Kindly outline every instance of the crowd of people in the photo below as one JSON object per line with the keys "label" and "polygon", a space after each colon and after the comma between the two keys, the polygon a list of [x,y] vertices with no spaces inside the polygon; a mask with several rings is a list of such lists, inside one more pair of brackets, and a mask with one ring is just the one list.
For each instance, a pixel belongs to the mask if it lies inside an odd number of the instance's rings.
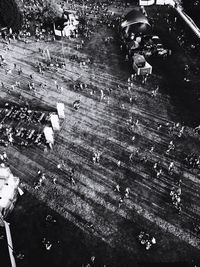
{"label": "crowd of people", "polygon": [[184,160],[188,168],[195,169],[200,169],[200,156],[194,153],[190,153],[190,154],[186,156]]}
{"label": "crowd of people", "polygon": [[[157,123],[155,131],[159,134],[164,134],[170,137],[170,142],[166,141],[161,155],[166,159],[167,163],[155,159],[153,156],[157,149],[156,142],[146,149],[148,151],[141,151],[140,146],[137,147],[138,129],[143,126],[143,122],[138,118],[133,118],[132,114],[128,121],[128,127],[131,138],[131,143],[135,145],[136,149],[129,154],[129,162],[133,165],[137,159],[143,164],[150,164],[152,172],[152,176],[154,176],[158,179],[165,175],[176,176],[176,172],[178,168],[176,160],[176,154],[178,150],[178,140],[187,136],[186,127],[179,122],[169,123],[170,122]],[[6,105],[0,114],[1,120],[1,125],[0,130],[1,136],[0,143],[6,146],[9,144],[16,144],[22,146],[35,145],[46,145],[44,135],[34,127],[39,124],[44,125],[49,123],[49,116],[46,112],[34,111],[30,109],[26,106],[22,107]],[[117,15],[108,12],[108,6],[112,3],[109,1],[105,1],[101,4],[96,3],[90,6],[89,1],[85,1],[85,7],[80,10],[78,5],[74,4],[74,1],[68,1],[71,5],[72,9],[76,10],[80,17],[84,19],[84,24],[80,24],[79,32],[75,37],[80,42],[76,46],[77,51],[83,49],[85,44],[92,36],[95,30],[96,22],[88,17],[99,17],[98,23],[107,25],[110,28],[116,28],[117,23],[120,21]],[[52,40],[54,40],[51,30],[47,31],[42,29],[44,23],[37,25],[34,33],[29,31],[32,18],[32,14],[33,10],[26,14],[24,30],[16,36],[12,34],[12,38],[17,38],[26,42],[33,35],[39,40],[44,39],[46,35]],[[180,213],[184,207],[182,201],[181,177],[178,184],[169,191],[169,203]],[[118,208],[122,208],[125,201],[131,197],[131,192],[130,187],[117,183],[113,190],[116,194]],[[137,103],[137,97],[134,93],[135,84],[140,78],[134,73],[127,79],[127,87],[130,104]],[[65,68],[65,61],[60,62],[53,58],[49,65],[39,61],[35,66],[38,72],[42,75],[52,67],[59,68]],[[151,237],[148,233],[141,231],[138,237],[139,242],[148,250],[157,243],[155,237]],[[186,165],[193,169],[200,168],[199,160],[199,156],[193,153],[185,156],[184,161]],[[93,96],[97,90],[81,81],[79,82],[73,82],[73,90],[83,92],[90,90],[90,95]],[[62,174],[66,172],[72,185],[76,186],[75,172],[73,168],[69,171],[65,171],[65,165],[58,163],[57,168]],[[38,171],[37,180],[34,184],[34,188],[38,189],[45,184],[46,175],[43,171]],[[93,152],[90,159],[94,165],[101,164],[102,152],[97,150]],[[91,58],[81,60],[77,55],[71,55],[70,60],[80,63],[82,67],[88,64],[93,64]],[[20,127],[9,126],[10,121],[20,122],[21,120],[29,125],[34,125],[33,129],[28,129],[24,126]],[[99,90],[99,100],[104,101],[107,95],[111,95],[113,90],[108,88],[106,92]],[[47,251],[51,250],[53,245],[51,241],[44,237],[42,243]],[[149,93],[152,98],[157,98],[160,93],[159,85],[156,85],[154,89]],[[73,110],[78,111],[82,103],[79,99],[72,102]],[[56,221],[51,215],[47,215],[46,222],[51,223],[56,223]],[[35,86],[32,76],[28,86],[30,90],[34,90]],[[95,262],[95,256],[92,256],[86,266],[93,266]],[[148,76],[144,76],[140,82],[144,85],[148,82]],[[117,160],[116,167],[121,168],[122,164],[121,160]],[[62,87],[55,81],[56,88],[62,92]],[[112,42],[112,38],[105,38],[105,44]],[[53,176],[53,182],[56,186],[59,180]],[[4,161],[7,157],[4,152],[0,157]],[[121,9],[125,8],[126,4],[121,3]],[[198,133],[199,128],[195,128],[193,133]],[[5,59],[2,57],[1,62],[4,63]],[[23,70],[19,69],[19,76]],[[45,83],[40,85],[45,88]],[[10,40],[8,35],[5,39]],[[116,90],[121,90],[119,86]],[[120,7],[118,3],[116,7]],[[20,87],[20,84],[15,85]],[[77,38],[81,36],[80,40]],[[42,53],[45,51],[38,51]]]}
{"label": "crowd of people", "polygon": [[181,187],[179,184],[179,187],[175,188],[174,186],[170,192],[171,200],[172,198],[172,203],[176,209],[177,209],[180,214],[181,210]]}
{"label": "crowd of people", "polygon": [[45,146],[48,144],[43,133],[43,129],[44,125],[49,125],[50,121],[49,112],[45,112],[32,110],[26,105],[22,106],[6,103],[2,109],[0,115],[1,122],[0,123],[0,141],[1,145],[6,146],[10,144],[27,147],[28,146]]}

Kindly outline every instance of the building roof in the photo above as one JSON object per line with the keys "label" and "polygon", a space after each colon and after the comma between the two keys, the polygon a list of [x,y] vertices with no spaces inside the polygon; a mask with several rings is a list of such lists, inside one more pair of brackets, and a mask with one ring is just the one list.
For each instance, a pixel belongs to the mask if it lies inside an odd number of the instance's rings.
{"label": "building roof", "polygon": [[121,27],[124,28],[134,24],[144,24],[149,26],[149,27],[151,26],[147,18],[142,12],[142,11],[138,9],[134,9],[128,13],[125,17],[123,22],[121,23]]}

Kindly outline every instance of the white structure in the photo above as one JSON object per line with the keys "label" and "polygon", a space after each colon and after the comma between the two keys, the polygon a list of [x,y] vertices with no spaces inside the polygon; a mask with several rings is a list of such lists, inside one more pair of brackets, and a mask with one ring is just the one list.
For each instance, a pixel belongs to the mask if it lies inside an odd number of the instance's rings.
{"label": "white structure", "polygon": [[67,25],[63,28],[62,32],[62,36],[64,36],[68,37],[72,34],[70,33],[73,32],[76,28],[76,26],[72,25]]}
{"label": "white structure", "polygon": [[48,60],[50,61],[51,59],[50,53],[48,48],[47,48],[43,50],[43,57]]}
{"label": "white structure", "polygon": [[57,30],[55,27],[55,23],[54,25],[54,32],[55,36],[57,36],[61,37],[62,35],[62,30]]}
{"label": "white structure", "polygon": [[13,254],[14,248],[13,250],[13,245],[11,233],[9,223],[4,220],[4,224],[6,232],[7,241],[9,254],[10,259],[11,263],[11,265],[12,267],[16,267],[16,264],[15,259]]}
{"label": "white structure", "polygon": [[60,129],[59,118],[57,114],[51,114],[50,117],[51,124],[54,131],[59,131]]}
{"label": "white structure", "polygon": [[18,195],[18,189],[20,180],[16,177],[14,177],[9,168],[4,166],[0,166],[0,216],[5,217],[13,208]]}
{"label": "white structure", "polygon": [[64,119],[65,118],[64,107],[64,103],[57,103],[57,112],[60,119]]}
{"label": "white structure", "polygon": [[142,6],[147,6],[155,4],[155,0],[139,0],[139,5]]}
{"label": "white structure", "polygon": [[69,19],[61,24],[63,25],[59,25],[59,29],[57,28],[56,27],[54,23],[54,32],[56,36],[60,37],[65,36],[69,37],[74,30],[78,28],[77,27],[79,23],[78,19],[77,18],[74,14],[68,14],[68,18],[66,19]]}
{"label": "white structure", "polygon": [[156,4],[159,5],[170,5],[174,7],[175,5],[175,1],[173,0],[156,0]]}
{"label": "white structure", "polygon": [[50,127],[46,126],[43,131],[45,136],[46,141],[51,145],[54,143],[54,136],[53,129]]}
{"label": "white structure", "polygon": [[137,75],[141,75],[152,74],[152,66],[148,63],[144,57],[145,56],[143,56],[139,54],[136,54],[132,57],[133,61],[133,68],[135,71]]}
{"label": "white structure", "polygon": [[79,23],[77,16],[74,15],[74,14],[70,14],[68,15],[69,17],[69,25],[77,26]]}
{"label": "white structure", "polygon": [[168,5],[175,6],[175,1],[173,0],[139,0],[139,5],[142,6],[147,6],[155,4],[158,5]]}

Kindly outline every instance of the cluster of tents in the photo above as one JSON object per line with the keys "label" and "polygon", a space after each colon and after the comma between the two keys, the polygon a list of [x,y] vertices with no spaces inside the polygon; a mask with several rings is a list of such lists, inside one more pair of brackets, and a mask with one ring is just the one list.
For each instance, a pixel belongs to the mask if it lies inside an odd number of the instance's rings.
{"label": "cluster of tents", "polygon": [[65,11],[63,14],[62,18],[57,18],[54,23],[53,28],[54,26],[54,33],[56,37],[58,40],[65,36],[67,37],[71,36],[74,31],[76,31],[77,27],[78,27],[79,21],[76,15],[72,13]]}
{"label": "cluster of tents", "polygon": [[[145,11],[138,7],[135,7],[134,9],[125,16],[120,26],[120,31],[122,39],[126,47],[129,51],[133,48],[138,48],[141,41],[143,35],[150,34],[151,32],[151,26],[149,22],[145,13]],[[152,67],[146,60],[144,56],[139,53],[133,53],[135,54],[131,55],[131,59],[133,64],[133,68],[135,71],[137,75],[141,75],[150,74],[152,73]]]}

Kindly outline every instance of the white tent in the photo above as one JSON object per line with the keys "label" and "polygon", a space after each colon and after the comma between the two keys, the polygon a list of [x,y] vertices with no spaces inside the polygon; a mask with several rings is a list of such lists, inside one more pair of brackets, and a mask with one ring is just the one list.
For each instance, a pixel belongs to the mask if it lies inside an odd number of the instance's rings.
{"label": "white tent", "polygon": [[62,32],[62,36],[67,36],[68,38],[71,34],[76,28],[76,26],[72,25],[69,25],[65,26]]}
{"label": "white tent", "polygon": [[64,119],[65,118],[64,109],[64,103],[57,103],[57,112],[60,119]]}
{"label": "white tent", "polygon": [[69,37],[75,29],[77,29],[79,22],[77,18],[74,14],[68,14],[68,21],[66,21],[60,25],[62,27],[59,29],[57,29],[54,22],[54,30],[55,36],[59,38],[59,40],[62,36],[66,36]]}
{"label": "white tent", "polygon": [[55,24],[53,24],[55,37],[60,40],[63,34],[62,35],[62,30],[58,29],[55,28]]}
{"label": "white tent", "polygon": [[59,131],[60,130],[59,119],[58,115],[54,114],[51,114],[50,117],[51,124],[54,131]]}
{"label": "white tent", "polygon": [[43,131],[47,142],[51,144],[55,143],[54,142],[54,138],[53,131],[52,127],[50,127],[46,126]]}
{"label": "white tent", "polygon": [[13,204],[16,200],[18,192],[19,180],[19,178],[13,176],[13,175],[8,167],[0,166],[0,214],[1,212],[4,217],[8,212],[8,211],[12,209],[13,208]]}
{"label": "white tent", "polygon": [[47,60],[51,60],[51,58],[50,53],[48,48],[47,48],[43,50],[43,57],[47,59]]}
{"label": "white tent", "polygon": [[139,5],[142,6],[147,6],[155,4],[155,0],[139,0]]}
{"label": "white tent", "polygon": [[78,17],[73,14],[69,14],[69,23],[70,25],[77,26],[79,23],[78,19],[76,18]]}
{"label": "white tent", "polygon": [[54,27],[54,31],[55,35],[61,37],[62,35],[62,31],[60,30],[55,29],[55,24]]}

